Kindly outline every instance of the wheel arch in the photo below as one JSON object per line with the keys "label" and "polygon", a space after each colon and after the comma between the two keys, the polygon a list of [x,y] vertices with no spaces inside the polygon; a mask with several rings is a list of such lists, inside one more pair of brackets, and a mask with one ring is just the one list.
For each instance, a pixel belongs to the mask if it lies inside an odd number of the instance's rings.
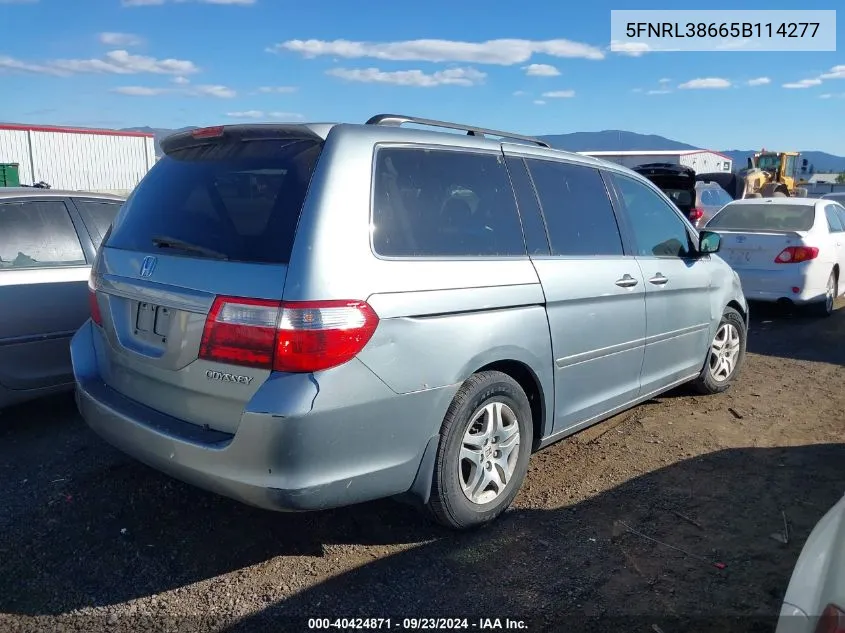
{"label": "wheel arch", "polygon": [[541,438],[547,435],[545,432],[547,416],[546,401],[546,395],[539,377],[527,364],[521,361],[510,359],[505,359],[491,362],[477,369],[473,374],[489,371],[498,371],[511,377],[519,384],[528,398],[531,409],[533,432],[534,437],[532,450],[536,450]]}

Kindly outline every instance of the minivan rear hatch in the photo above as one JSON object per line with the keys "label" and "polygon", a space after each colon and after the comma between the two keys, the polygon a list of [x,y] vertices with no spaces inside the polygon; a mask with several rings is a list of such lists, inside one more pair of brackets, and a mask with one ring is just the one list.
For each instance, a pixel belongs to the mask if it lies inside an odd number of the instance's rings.
{"label": "minivan rear hatch", "polygon": [[[325,139],[307,125],[209,127],[175,135],[162,141],[163,156],[139,184],[119,212],[97,258],[91,284],[96,287],[92,311],[108,342],[99,358],[102,379],[121,394],[154,409],[192,423],[225,432],[235,432],[246,404],[272,371],[266,357],[266,339],[281,300],[300,212]],[[206,323],[208,316],[222,326],[211,333]]]}

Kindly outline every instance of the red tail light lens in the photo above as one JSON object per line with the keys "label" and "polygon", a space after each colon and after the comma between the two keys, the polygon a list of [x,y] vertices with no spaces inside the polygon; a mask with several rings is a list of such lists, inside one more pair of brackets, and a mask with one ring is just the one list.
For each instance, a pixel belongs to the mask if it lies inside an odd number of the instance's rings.
{"label": "red tail light lens", "polygon": [[366,302],[356,301],[282,302],[229,297],[217,297],[206,321],[199,354],[200,358],[225,363],[263,368],[286,372],[314,372],[343,364],[356,356],[371,338],[378,324],[378,317]]}
{"label": "red tail light lens", "polygon": [[88,290],[89,306],[91,319],[96,325],[101,326],[103,325],[102,316],[94,287],[89,284]]}
{"label": "red tail light lens", "polygon": [[814,633],[845,633],[845,612],[832,604],[826,607],[819,619]]}
{"label": "red tail light lens", "polygon": [[697,208],[693,208],[689,213],[689,218],[691,222],[695,225],[700,221],[704,214],[703,209]]}
{"label": "red tail light lens", "polygon": [[819,253],[819,249],[815,247],[799,246],[792,246],[786,248],[778,254],[774,261],[776,263],[799,263],[815,259]]}

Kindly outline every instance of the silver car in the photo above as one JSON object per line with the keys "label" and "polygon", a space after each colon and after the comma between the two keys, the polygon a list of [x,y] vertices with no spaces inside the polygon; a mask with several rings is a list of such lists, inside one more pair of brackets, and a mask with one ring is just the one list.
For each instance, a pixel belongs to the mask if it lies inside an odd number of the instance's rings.
{"label": "silver car", "polygon": [[121,198],[109,195],[22,187],[0,189],[0,408],[74,387],[69,346],[71,337],[89,317],[87,284],[95,252],[122,202]]}
{"label": "silver car", "polygon": [[176,134],[164,140],[162,157],[123,206],[99,252],[90,278],[94,312],[71,343],[79,409],[90,426],[115,447],[179,479],[253,505],[276,510],[317,510],[399,495],[426,506],[437,520],[452,528],[467,528],[492,520],[509,506],[522,484],[532,452],[690,380],[704,393],[723,392],[734,380],[744,357],[748,312],[738,277],[717,255],[719,236],[696,230],[655,186],[624,167],[556,150],[530,137],[398,115],[377,115],[365,124],[281,124],[223,126]]}

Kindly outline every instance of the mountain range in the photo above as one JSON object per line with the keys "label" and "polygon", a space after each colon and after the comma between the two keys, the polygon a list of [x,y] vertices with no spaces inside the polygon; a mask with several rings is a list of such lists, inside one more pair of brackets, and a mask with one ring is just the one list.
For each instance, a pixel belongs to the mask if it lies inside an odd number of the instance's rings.
{"label": "mountain range", "polygon": [[[606,130],[595,132],[579,132],[567,134],[545,135],[540,137],[553,147],[573,152],[594,151],[647,151],[703,149],[692,145],[660,136],[619,130]],[[818,151],[809,150],[799,151],[815,173],[838,173],[845,172],[845,157]],[[151,133],[155,136],[156,152],[160,155],[160,140],[170,134],[194,128],[195,125],[176,129],[141,127],[124,128],[123,131],[130,131]],[[733,161],[735,169],[744,167],[748,157],[758,150],[729,149],[731,150],[715,150],[730,157]]]}

